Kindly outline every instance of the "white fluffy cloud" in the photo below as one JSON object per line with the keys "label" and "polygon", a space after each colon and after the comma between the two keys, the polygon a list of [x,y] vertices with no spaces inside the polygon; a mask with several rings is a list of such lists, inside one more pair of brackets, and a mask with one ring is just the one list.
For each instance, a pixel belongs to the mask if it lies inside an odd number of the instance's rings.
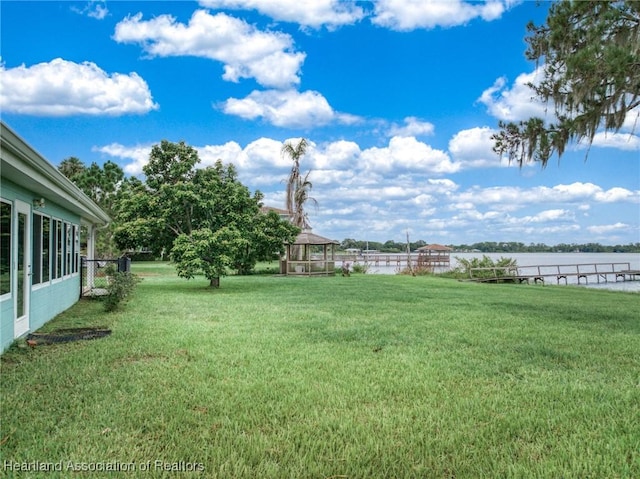
{"label": "white fluffy cloud", "polygon": [[[376,184],[381,175],[392,174],[396,181],[397,191],[411,191],[415,179],[413,174],[441,176],[445,173],[458,171],[459,165],[451,162],[447,154],[413,138],[393,137],[386,148],[374,147],[362,150],[355,142],[341,140],[320,145],[311,142],[305,156],[305,167],[311,169],[317,181],[328,182],[320,176],[334,178],[336,182],[352,179],[360,185]],[[217,159],[234,163],[240,172],[251,176],[273,174],[284,179],[291,165],[291,160],[281,153],[283,142],[267,138],[260,138],[243,147],[233,141],[220,145],[208,145],[196,148],[202,161],[201,166],[212,165]],[[131,161],[125,168],[128,174],[140,175],[147,160],[152,145],[142,145],[129,148],[115,143],[109,145],[95,148],[95,150],[108,155]],[[451,180],[443,178],[425,178],[425,184],[420,186],[422,192],[442,193],[454,191],[457,186]],[[295,144],[299,139],[288,140]]]}
{"label": "white fluffy cloud", "polygon": [[315,149],[311,152],[312,163],[311,167],[315,169],[327,170],[331,169],[335,170],[340,169],[347,171],[357,168],[361,152],[359,145],[350,141],[340,140],[327,145],[322,149]]}
{"label": "white fluffy cloud", "polygon": [[592,145],[595,146],[613,148],[623,150],[632,151],[636,151],[640,150],[640,136],[630,133],[621,133],[601,132],[595,134]]}
{"label": "white fluffy cloud", "polygon": [[498,204],[519,205],[542,203],[578,203],[589,201],[600,203],[620,202],[621,201],[635,203],[640,202],[640,191],[633,191],[616,187],[606,190],[592,183],[576,182],[568,185],[562,184],[551,187],[542,186],[526,189],[515,187],[496,187],[484,188],[474,187],[461,194],[457,199],[461,202],[469,202],[476,205]]}
{"label": "white fluffy cloud", "polygon": [[158,108],[154,102],[147,84],[137,73],[124,74],[118,73],[109,74],[92,62],[76,63],[58,58],[46,63],[41,63],[28,67],[23,65],[13,68],[7,68],[0,64],[0,110],[7,112],[32,115],[53,116],[86,115],[107,115],[142,114]]}
{"label": "white fluffy cloud", "polygon": [[388,146],[383,148],[373,147],[362,152],[362,158],[368,169],[381,173],[392,173],[396,174],[396,170],[408,170],[439,175],[439,174],[452,173],[460,170],[460,165],[452,162],[447,152],[435,149],[413,137],[392,137]]}
{"label": "white fluffy cloud", "polygon": [[356,116],[339,113],[332,109],[325,97],[319,93],[314,91],[299,92],[295,90],[273,90],[259,91],[255,90],[243,99],[230,98],[223,103],[222,110],[228,114],[251,120],[260,119],[279,127],[303,128],[319,127],[334,122],[346,124],[351,124],[359,120]]}
{"label": "white fluffy cloud", "polygon": [[625,223],[618,222],[614,224],[604,225],[595,225],[587,227],[587,230],[592,233],[598,235],[616,233],[616,232],[628,230],[631,227]]}
{"label": "white fluffy cloud", "polygon": [[464,24],[476,18],[480,18],[486,21],[491,21],[499,18],[512,2],[496,0],[489,0],[483,3],[473,3],[460,0],[378,0],[375,4],[372,22],[377,25],[400,31],[406,31],[421,28],[429,29],[437,27],[450,27]]}
{"label": "white fluffy cloud", "polygon": [[341,26],[353,24],[369,16],[372,23],[378,26],[400,31],[407,31],[417,29],[429,29],[437,27],[451,27],[465,24],[474,19],[481,19],[485,21],[492,21],[497,19],[516,2],[509,0],[489,0],[481,4],[474,2],[459,0],[378,0],[373,2],[373,10],[364,8],[351,0],[200,0],[200,5],[214,9],[255,10],[278,21],[294,22],[302,26],[318,29],[324,26],[331,30]]}
{"label": "white fluffy cloud", "polygon": [[281,177],[280,173],[286,171],[291,165],[291,161],[283,155],[281,151],[283,144],[282,142],[268,138],[261,138],[248,144],[238,156],[237,161],[238,166],[244,171],[249,172],[259,172],[263,175],[265,171],[273,171]]}
{"label": "white fluffy cloud", "polygon": [[324,27],[333,28],[342,25],[353,24],[364,17],[364,10],[351,1],[335,0],[312,0],[308,1],[294,0],[199,0],[202,6],[214,9],[222,9],[255,10],[276,20],[297,23],[301,25],[316,28]]}
{"label": "white fluffy cloud", "polygon": [[152,145],[145,145],[127,146],[117,143],[113,143],[108,145],[93,148],[93,150],[107,155],[113,157],[130,161],[123,168],[126,174],[137,176],[141,174],[144,166],[148,161]]}
{"label": "white fluffy cloud", "polygon": [[228,163],[232,162],[236,163],[239,156],[242,152],[242,148],[236,141],[230,141],[222,145],[212,145],[203,147],[198,149],[198,154],[201,160],[201,166],[211,166],[218,160]]}
{"label": "white fluffy cloud", "polygon": [[599,202],[606,203],[611,203],[622,202],[627,201],[636,203],[640,203],[640,191],[633,192],[624,188],[617,187],[613,187],[608,190],[602,190],[595,192],[594,199]]}
{"label": "white fluffy cloud", "polygon": [[[448,154],[414,138],[398,136],[390,139],[387,146],[362,149],[355,141],[339,140],[319,145],[310,141],[305,158],[305,166],[313,171],[317,181],[328,183],[333,178],[340,181],[357,177],[358,185],[376,184],[384,177],[392,177],[397,186],[410,191],[418,176],[423,177],[422,191],[441,194],[450,193],[458,187],[454,182],[443,175],[481,166],[500,166],[498,161],[475,162],[470,158],[476,158],[473,153],[475,133],[469,129],[471,140],[455,138],[451,141],[456,145],[451,151],[457,156],[453,162]],[[259,171],[264,175],[269,171],[280,176],[290,168],[292,161],[281,153],[283,142],[268,138],[260,138],[242,147],[233,140],[221,145],[209,145],[197,148],[202,161],[201,166],[211,165],[218,159],[235,164],[240,171],[254,172]],[[147,159],[151,146],[140,146],[129,149],[119,144],[113,144],[95,149],[106,154],[135,161],[126,167],[129,174],[140,174]],[[300,138],[286,140],[295,144]],[[486,152],[486,145],[477,149]]]}
{"label": "white fluffy cloud", "polygon": [[389,136],[413,136],[415,137],[427,135],[433,135],[435,128],[433,124],[429,122],[423,121],[415,117],[406,117],[404,120],[404,125],[392,124],[389,130]]}
{"label": "white fluffy cloud", "polygon": [[494,141],[491,136],[497,131],[488,127],[477,127],[472,129],[463,130],[454,135],[450,141],[448,149],[454,160],[462,164],[465,169],[470,168],[481,168],[503,166],[509,166],[508,160],[501,158],[493,151]]}
{"label": "white fluffy cloud", "polygon": [[554,113],[553,105],[546,105],[535,99],[535,92],[527,85],[530,83],[536,84],[542,79],[543,67],[541,66],[530,73],[524,73],[518,76],[510,89],[507,84],[507,79],[503,77],[498,78],[491,87],[487,88],[477,100],[487,106],[488,113],[500,120],[507,121],[517,121],[524,120],[534,117],[546,118],[548,112]]}
{"label": "white fluffy cloud", "polygon": [[75,5],[71,6],[71,10],[81,15],[85,15],[91,18],[94,18],[98,20],[102,20],[108,16],[109,12],[105,0],[89,0],[83,8],[79,8]]}
{"label": "white fluffy cloud", "polygon": [[544,223],[558,221],[573,221],[575,218],[574,214],[570,211],[565,209],[552,209],[542,211],[534,215],[525,217],[524,219],[526,222],[537,223]]}
{"label": "white fluffy cloud", "polygon": [[305,57],[304,53],[293,51],[293,38],[285,33],[261,31],[244,21],[222,13],[212,15],[204,10],[195,11],[187,24],[182,24],[170,15],[162,15],[146,21],[142,19],[142,13],[129,17],[117,24],[113,38],[120,43],[138,43],[150,56],[193,56],[207,58],[224,63],[224,80],[236,82],[243,78],[252,78],[265,87],[286,88],[299,83],[299,72]]}

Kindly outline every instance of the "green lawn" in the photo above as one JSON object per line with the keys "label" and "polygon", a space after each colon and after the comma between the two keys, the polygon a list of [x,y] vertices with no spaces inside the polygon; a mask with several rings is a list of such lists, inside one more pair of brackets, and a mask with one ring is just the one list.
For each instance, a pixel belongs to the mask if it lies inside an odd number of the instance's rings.
{"label": "green lawn", "polygon": [[[144,277],[130,302],[118,313],[105,313],[98,301],[83,300],[45,328],[103,325],[114,330],[108,338],[59,345],[12,348],[2,356],[1,467],[7,477],[52,477],[51,473],[15,473],[7,469],[7,461],[31,464],[38,460],[64,469],[57,477],[70,477],[72,468],[127,468],[137,477],[303,478],[638,478],[640,469],[640,295],[562,286],[473,284],[432,277],[354,275],[347,278],[291,278],[260,276],[222,278],[220,290],[208,289],[208,280],[179,280],[169,265],[138,263],[133,271]],[[90,477],[114,477],[113,473],[92,473]],[[183,472],[194,467],[204,472]]]}

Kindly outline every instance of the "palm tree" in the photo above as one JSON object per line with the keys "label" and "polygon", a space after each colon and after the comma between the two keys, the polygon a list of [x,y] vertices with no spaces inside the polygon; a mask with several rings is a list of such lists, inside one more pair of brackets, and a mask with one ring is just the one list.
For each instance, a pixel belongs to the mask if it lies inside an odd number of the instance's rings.
{"label": "palm tree", "polygon": [[299,227],[304,230],[306,229],[310,229],[310,225],[308,221],[308,216],[304,209],[304,204],[310,199],[317,207],[317,201],[309,195],[312,188],[312,184],[308,179],[310,171],[299,181],[294,193],[294,210],[292,218],[292,221],[294,225]]}
{"label": "palm tree", "polygon": [[309,195],[312,188],[312,183],[308,179],[310,171],[302,177],[300,173],[300,159],[306,152],[308,145],[307,139],[302,138],[295,146],[290,142],[286,142],[283,146],[281,151],[283,155],[289,156],[293,160],[293,165],[286,186],[286,207],[292,219],[292,223],[302,229],[309,229],[308,216],[304,210],[304,206],[307,200],[311,200],[314,204],[317,204],[316,200]]}

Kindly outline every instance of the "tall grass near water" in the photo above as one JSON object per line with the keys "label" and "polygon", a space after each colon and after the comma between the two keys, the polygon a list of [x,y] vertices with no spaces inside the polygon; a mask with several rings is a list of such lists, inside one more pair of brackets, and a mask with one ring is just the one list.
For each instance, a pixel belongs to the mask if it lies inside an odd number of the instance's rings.
{"label": "tall grass near water", "polygon": [[[472,284],[431,277],[357,275],[331,278],[223,277],[220,290],[208,289],[206,280],[179,280],[168,265],[157,264],[133,265],[143,279],[127,306],[114,314],[105,313],[97,302],[83,301],[46,326],[107,325],[114,331],[105,339],[61,345],[11,349],[2,357],[2,401],[0,441],[3,462],[133,463],[137,473],[151,460],[150,477],[295,478],[376,477],[467,478],[487,477],[640,478],[640,330],[639,295],[568,287]],[[198,465],[202,472],[185,471],[187,463]],[[15,477],[52,477],[44,472]],[[113,477],[112,473],[96,472],[91,477]],[[176,465],[172,472],[155,463]]]}

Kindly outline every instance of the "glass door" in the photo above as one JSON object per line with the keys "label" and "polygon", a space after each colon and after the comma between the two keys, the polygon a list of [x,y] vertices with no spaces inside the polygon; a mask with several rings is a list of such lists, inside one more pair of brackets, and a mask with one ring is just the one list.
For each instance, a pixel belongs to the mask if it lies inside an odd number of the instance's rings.
{"label": "glass door", "polygon": [[16,262],[14,267],[16,286],[15,290],[16,292],[14,306],[15,315],[14,324],[14,337],[18,337],[29,331],[29,310],[31,267],[30,261],[31,255],[31,246],[30,219],[31,209],[29,204],[16,200],[15,204],[17,216],[16,221],[16,235],[15,254]]}

